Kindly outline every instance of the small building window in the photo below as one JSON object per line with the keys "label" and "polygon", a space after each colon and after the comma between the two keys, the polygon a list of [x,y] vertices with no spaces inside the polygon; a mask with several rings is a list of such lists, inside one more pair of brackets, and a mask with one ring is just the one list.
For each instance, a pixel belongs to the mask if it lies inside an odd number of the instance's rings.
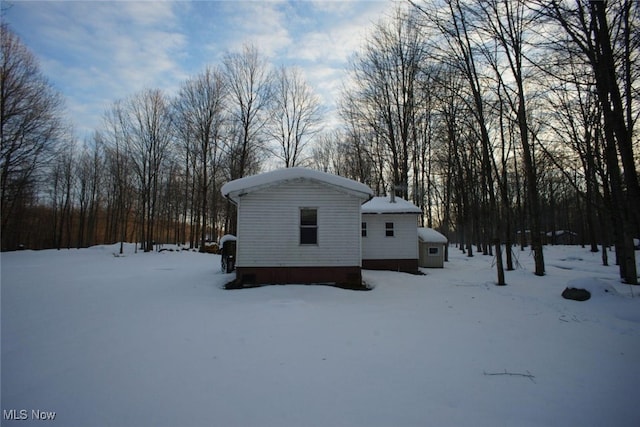
{"label": "small building window", "polygon": [[440,251],[438,247],[429,247],[428,250],[428,255],[431,256],[438,256]]}
{"label": "small building window", "polygon": [[317,209],[305,208],[300,209],[300,245],[311,244],[318,244],[318,236],[317,213]]}
{"label": "small building window", "polygon": [[386,222],[385,225],[385,233],[386,237],[394,237],[394,223],[392,222]]}
{"label": "small building window", "polygon": [[366,222],[362,222],[361,225],[361,236],[363,237],[367,237],[367,224]]}

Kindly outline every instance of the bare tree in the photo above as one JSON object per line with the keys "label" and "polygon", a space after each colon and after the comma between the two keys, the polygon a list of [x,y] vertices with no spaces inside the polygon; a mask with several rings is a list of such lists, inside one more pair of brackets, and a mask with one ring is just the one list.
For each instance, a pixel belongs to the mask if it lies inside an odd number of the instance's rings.
{"label": "bare tree", "polygon": [[637,2],[629,0],[612,1],[568,2],[555,0],[550,2],[539,2],[536,9],[562,30],[549,33],[549,40],[555,49],[573,55],[568,59],[580,61],[591,68],[600,107],[611,195],[614,205],[621,207],[615,214],[619,217],[614,221],[616,244],[621,277],[628,283],[638,284],[634,250],[632,238],[640,231],[640,186],[636,164],[633,135],[638,111],[638,89],[635,83],[640,74],[637,64],[640,53],[640,40],[637,36],[640,10]]}
{"label": "bare tree", "polygon": [[353,81],[356,86],[355,91],[356,103],[352,103],[348,108],[359,107],[360,114],[384,145],[385,152],[388,162],[385,173],[390,177],[391,190],[408,199],[410,166],[416,135],[414,131],[415,119],[418,113],[418,86],[425,56],[425,51],[420,32],[416,23],[414,10],[399,6],[391,19],[379,21],[366,43],[362,51],[355,59],[352,65]]}
{"label": "bare tree", "polygon": [[303,79],[301,72],[298,68],[287,68],[283,66],[278,69],[274,80],[273,103],[271,110],[271,119],[268,125],[268,133],[278,144],[278,148],[274,150],[274,154],[285,162],[285,167],[296,167],[303,159],[303,151],[311,138],[318,132],[321,115],[320,101],[311,88]]}
{"label": "bare tree", "polygon": [[[546,99],[553,112],[551,116],[556,124],[550,129],[553,141],[560,142],[559,150],[565,155],[557,155],[548,152],[554,150],[550,143],[541,146],[567,178],[571,168],[571,162],[579,163],[582,169],[583,187],[577,182],[567,179],[586,202],[587,208],[585,213],[586,217],[588,237],[592,252],[598,252],[595,213],[602,218],[605,208],[601,194],[603,185],[608,185],[607,181],[599,181],[597,173],[597,159],[602,157],[603,153],[597,150],[598,146],[595,142],[598,137],[599,129],[600,115],[595,92],[592,81],[582,79],[584,66],[580,64],[568,63],[565,72],[567,76],[565,81],[559,82],[555,80],[548,86],[552,87],[547,93]],[[604,234],[604,229],[599,231]]]}
{"label": "bare tree", "polygon": [[76,161],[74,148],[72,143],[66,142],[64,147],[60,150],[52,166],[48,181],[51,186],[51,199],[53,206],[53,222],[50,227],[53,233],[53,243],[55,248],[60,249],[63,247],[70,248],[72,235],[73,207],[75,185],[76,179],[74,172],[74,166]]}
{"label": "bare tree", "polygon": [[174,104],[176,126],[180,129],[179,134],[183,136],[185,145],[190,151],[190,157],[196,162],[199,175],[199,187],[201,210],[201,224],[200,251],[204,251],[207,234],[207,221],[209,217],[215,218],[217,210],[215,205],[211,216],[209,212],[208,196],[213,182],[213,194],[217,194],[216,187],[216,182],[222,150],[222,127],[225,119],[224,110],[224,102],[227,92],[227,86],[223,75],[218,69],[206,68],[202,73],[184,83]]}
{"label": "bare tree", "polygon": [[140,221],[141,242],[143,250],[147,252],[153,249],[160,174],[163,163],[169,152],[173,129],[168,101],[160,90],[146,90],[135,95],[125,103],[125,124],[128,135],[126,141],[130,144],[129,152],[138,180],[138,210]]}
{"label": "bare tree", "polygon": [[86,239],[87,245],[93,245],[97,244],[97,235],[98,215],[101,210],[101,199],[104,193],[102,189],[104,182],[103,176],[105,175],[105,164],[104,147],[102,143],[96,138],[94,133],[92,140],[92,147],[90,153],[89,167],[90,172],[89,177],[89,200],[88,209],[87,230]]}
{"label": "bare tree", "polygon": [[2,217],[0,231],[3,249],[14,248],[20,243],[19,227],[11,227],[11,222],[21,217],[20,210],[27,204],[39,177],[55,152],[55,145],[63,135],[64,129],[61,117],[63,105],[61,97],[56,93],[40,71],[36,59],[20,40],[5,24],[0,24],[1,59],[0,82],[0,198]]}
{"label": "bare tree", "polygon": [[108,211],[105,236],[107,236],[107,241],[118,240],[120,244],[119,253],[122,254],[129,230],[129,216],[132,208],[134,193],[133,171],[132,171],[130,135],[126,115],[124,102],[119,101],[114,103],[110,109],[106,111],[103,120],[103,132],[96,132],[94,139],[104,147],[108,181],[106,185],[108,189]]}
{"label": "bare tree", "polygon": [[311,163],[313,167],[324,172],[335,173],[333,168],[336,158],[339,154],[337,151],[337,147],[342,136],[336,129],[334,131],[323,133],[317,139],[312,149]]}
{"label": "bare tree", "polygon": [[245,45],[240,53],[227,53],[223,60],[224,69],[230,96],[230,115],[233,122],[228,134],[227,145],[227,152],[231,179],[239,178],[245,175],[248,167],[256,158],[264,148],[264,128],[268,118],[268,110],[271,99],[273,77],[269,70],[267,61],[260,54],[257,48],[251,45]]}
{"label": "bare tree", "polygon": [[484,23],[484,30],[495,39],[500,50],[502,60],[506,60],[510,78],[515,82],[511,85],[506,84],[497,61],[493,65],[501,85],[507,89],[503,91],[508,97],[510,106],[516,117],[527,184],[528,205],[531,215],[531,241],[535,263],[535,275],[544,275],[545,270],[543,250],[541,236],[542,228],[540,222],[541,216],[536,166],[533,155],[533,147],[528,110],[528,94],[526,90],[527,76],[525,72],[525,51],[527,47],[526,35],[536,23],[534,15],[525,7],[525,2],[521,0],[492,0],[487,2],[478,2],[479,8],[475,11]]}
{"label": "bare tree", "polygon": [[[429,10],[421,6],[415,6],[421,10],[431,26],[438,30],[442,36],[444,44],[436,49],[444,49],[442,53],[446,60],[459,70],[466,81],[470,97],[469,111],[475,123],[468,128],[472,133],[470,137],[479,141],[480,145],[478,151],[480,169],[481,192],[477,195],[479,204],[474,203],[473,215],[477,218],[475,232],[479,233],[483,228],[480,224],[480,218],[486,218],[488,222],[482,225],[487,227],[490,234],[491,244],[495,245],[498,285],[505,285],[501,248],[501,221],[498,217],[498,205],[495,197],[493,169],[494,160],[491,137],[489,133],[487,106],[487,90],[485,80],[480,71],[480,65],[481,57],[478,45],[482,43],[474,33],[473,12],[459,0],[448,2],[446,9],[438,10],[433,4]],[[488,199],[488,211],[486,215],[481,215],[481,211],[485,210],[485,199]],[[483,244],[485,252],[489,253],[490,248]],[[536,268],[536,274],[544,274]]]}
{"label": "bare tree", "polygon": [[94,139],[90,148],[88,141],[85,143],[77,157],[75,167],[76,187],[76,197],[78,213],[78,221],[76,243],[78,248],[87,246],[91,241],[92,237],[92,226],[95,222],[95,215],[94,213],[100,176],[101,162],[99,146]]}
{"label": "bare tree", "polygon": [[374,128],[369,121],[366,112],[365,102],[356,96],[358,95],[345,90],[343,96],[339,110],[344,122],[345,131],[337,135],[336,146],[336,155],[333,160],[333,173],[369,184],[377,194],[384,191],[384,179],[383,174],[385,157],[382,153],[380,140]]}
{"label": "bare tree", "polygon": [[[465,177],[465,168],[471,165],[467,149],[463,146],[465,122],[462,118],[467,114],[467,103],[464,97],[464,79],[454,67],[443,67],[431,89],[437,101],[434,112],[439,118],[440,126],[438,131],[442,144],[440,155],[441,159],[441,172],[446,176],[445,191],[445,217],[442,225],[444,233],[448,231],[450,222],[455,218],[461,250],[465,252],[464,243],[467,242],[467,253],[470,257],[472,253],[471,228],[471,219],[469,201],[470,186]],[[445,248],[445,256],[448,256],[448,248]],[[451,210],[455,210],[458,214],[454,216]]]}

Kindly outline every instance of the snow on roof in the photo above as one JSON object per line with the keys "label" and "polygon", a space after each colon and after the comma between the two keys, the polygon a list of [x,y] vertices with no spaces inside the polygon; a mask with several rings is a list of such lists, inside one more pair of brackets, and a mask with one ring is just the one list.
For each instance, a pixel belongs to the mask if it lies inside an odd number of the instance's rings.
{"label": "snow on roof", "polygon": [[[230,197],[235,200],[235,196],[239,194],[261,188],[265,188],[286,181],[305,179],[320,182],[344,189],[351,192],[360,193],[368,198],[373,195],[372,190],[365,184],[346,178],[316,170],[305,168],[295,167],[276,170],[246,177],[231,181],[225,184],[221,189],[223,196]],[[238,193],[233,195],[230,193]]]}
{"label": "snow on roof", "polygon": [[397,196],[395,198],[395,202],[391,202],[390,197],[374,197],[369,201],[363,204],[361,208],[361,212],[367,214],[388,214],[395,213],[393,214],[403,213],[420,214],[422,213],[421,209],[409,202]]}
{"label": "snow on roof", "polygon": [[418,230],[418,234],[419,240],[424,242],[439,243],[447,243],[448,239],[443,235],[437,231],[431,228],[419,227]]}

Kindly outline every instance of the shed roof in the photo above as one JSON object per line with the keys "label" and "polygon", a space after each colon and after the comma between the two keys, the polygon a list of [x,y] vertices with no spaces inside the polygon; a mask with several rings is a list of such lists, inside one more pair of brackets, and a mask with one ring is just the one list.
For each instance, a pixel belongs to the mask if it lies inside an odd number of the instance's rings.
{"label": "shed roof", "polygon": [[222,236],[219,242],[219,246],[223,246],[226,241],[237,241],[237,240],[236,236],[229,234],[224,234],[226,235]]}
{"label": "shed roof", "polygon": [[447,243],[448,239],[443,235],[437,231],[431,228],[419,227],[418,230],[418,235],[419,241],[425,242],[436,243]]}
{"label": "shed roof", "polygon": [[361,210],[363,214],[420,214],[422,213],[421,209],[409,202],[399,197],[395,197],[395,201],[393,203],[389,197],[373,197],[372,199],[362,205]]}
{"label": "shed roof", "polygon": [[276,170],[246,177],[231,181],[225,184],[221,189],[223,196],[228,197],[235,201],[243,194],[280,184],[287,181],[304,180],[309,180],[319,182],[357,195],[365,200],[371,197],[373,194],[372,190],[365,184],[346,178],[316,170],[305,168],[295,167]]}

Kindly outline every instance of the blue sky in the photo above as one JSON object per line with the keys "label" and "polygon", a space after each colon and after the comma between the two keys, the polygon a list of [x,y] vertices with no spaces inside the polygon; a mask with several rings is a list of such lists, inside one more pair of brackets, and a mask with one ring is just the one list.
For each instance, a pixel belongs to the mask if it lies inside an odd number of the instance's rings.
{"label": "blue sky", "polygon": [[218,65],[225,52],[239,50],[244,43],[253,43],[276,66],[281,64],[301,67],[309,83],[319,95],[330,112],[327,117],[328,125],[335,124],[336,118],[332,111],[341,88],[349,58],[357,50],[368,30],[392,10],[392,0],[343,1],[81,1],[46,1],[2,0],[3,6],[10,5],[3,18],[37,57],[43,72],[57,90],[64,95],[71,120],[79,137],[84,139],[99,127],[103,113],[112,103],[146,88],[160,88],[172,95],[184,80],[202,71],[206,65]]}

